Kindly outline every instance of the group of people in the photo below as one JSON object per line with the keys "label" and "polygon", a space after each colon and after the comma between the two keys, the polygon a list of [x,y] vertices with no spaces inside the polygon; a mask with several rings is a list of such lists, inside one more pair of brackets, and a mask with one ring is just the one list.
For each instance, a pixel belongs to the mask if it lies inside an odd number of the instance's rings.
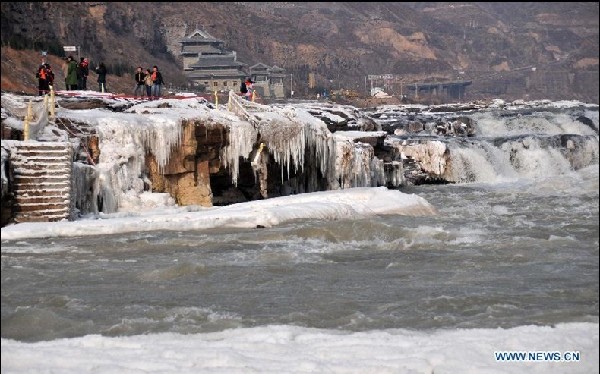
{"label": "group of people", "polygon": [[63,71],[65,78],[65,82],[66,90],[87,90],[87,78],[89,74],[89,61],[85,58],[80,58],[80,62],[75,61],[71,55],[66,58],[66,62],[63,66]]}
{"label": "group of people", "polygon": [[[89,73],[89,68],[87,68],[87,61],[82,57],[79,64],[74,60],[72,56],[68,56],[64,65],[63,66],[63,71],[65,78],[65,82],[66,90],[82,90],[86,89],[87,83],[87,76]],[[83,67],[84,64],[85,70]]]}
{"label": "group of people", "polygon": [[[133,95],[138,96],[152,98],[157,98],[161,96],[161,89],[164,84],[163,77],[156,64],[152,69],[146,69],[145,73],[140,65],[137,67],[135,75],[136,86]],[[65,86],[66,90],[87,90],[87,81],[90,71],[88,59],[81,57],[79,63],[71,56],[67,56],[62,70],[65,78]],[[48,94],[54,84],[55,75],[48,63],[43,59],[41,64],[38,68],[36,75],[38,82],[38,91],[40,96]],[[108,92],[106,82],[107,68],[102,61],[94,70],[97,75],[98,91],[103,92]]]}
{"label": "group of people", "polygon": [[[65,57],[65,62],[62,68],[65,79],[65,90],[87,90],[87,81],[89,73],[89,59],[81,57],[79,63],[71,56]],[[50,64],[43,60],[36,73],[36,77],[38,80],[38,92],[40,96],[49,93],[51,88],[54,84],[55,75],[51,68]],[[95,71],[98,76],[97,80],[100,92],[107,92],[106,81],[107,69],[103,62],[96,67]]]}
{"label": "group of people", "polygon": [[144,72],[142,67],[140,66],[137,67],[134,77],[136,84],[133,95],[136,99],[138,95],[143,98],[145,96],[150,99],[153,98],[157,98],[161,96],[161,89],[164,83],[162,75],[157,66],[156,65],[151,69],[153,70],[147,69]]}
{"label": "group of people", "polygon": [[[63,71],[65,78],[65,82],[66,90],[87,90],[87,81],[89,74],[89,61],[87,58],[81,57],[79,63],[71,56],[65,58],[65,63],[63,66]],[[101,92],[107,92],[106,79],[107,69],[103,62],[96,67],[95,71],[98,76],[97,80],[98,86],[98,90]]]}

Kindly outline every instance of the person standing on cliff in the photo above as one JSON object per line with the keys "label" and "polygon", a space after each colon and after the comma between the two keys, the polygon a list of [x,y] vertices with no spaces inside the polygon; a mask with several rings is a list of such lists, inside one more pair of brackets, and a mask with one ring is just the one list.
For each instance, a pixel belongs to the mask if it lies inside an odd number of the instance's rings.
{"label": "person standing on cliff", "polygon": [[42,64],[38,67],[38,72],[37,70],[36,76],[38,79],[38,90],[39,96],[43,96],[49,92],[49,76],[48,71],[46,67],[46,65],[42,60]]}
{"label": "person standing on cliff", "polygon": [[105,66],[103,62],[102,62],[96,67],[95,71],[98,75],[97,81],[99,85],[99,91],[105,93],[103,92],[107,92],[106,81],[107,68]]}
{"label": "person standing on cliff", "polygon": [[158,69],[157,65],[153,66],[152,78],[153,82],[152,91],[152,96],[155,98],[159,98],[161,94],[161,87],[164,83],[162,75]]}
{"label": "person standing on cliff", "polygon": [[78,65],[76,61],[74,60],[72,56],[68,56],[67,61],[68,59],[67,68],[67,74],[65,80],[67,90],[77,90],[78,86],[78,80],[77,75]]}
{"label": "person standing on cliff", "polygon": [[246,100],[250,101],[252,100],[253,84],[254,82],[248,77],[245,82],[246,89],[245,96]]}
{"label": "person standing on cliff", "polygon": [[55,75],[49,63],[45,63],[44,65],[46,74],[46,79],[48,87],[49,90],[53,90]]}
{"label": "person standing on cliff", "polygon": [[152,95],[152,85],[153,87],[152,73],[150,69],[146,69],[144,80],[146,92],[147,99],[150,99]]}
{"label": "person standing on cliff", "polygon": [[87,80],[89,73],[88,61],[87,59],[82,57],[78,66],[78,89],[81,90],[87,90]]}
{"label": "person standing on cliff", "polygon": [[134,98],[137,98],[138,94],[139,91],[142,98],[143,97],[145,93],[146,89],[145,88],[145,75],[143,71],[141,66],[138,66],[135,73],[134,77],[136,84],[136,86],[133,93]]}
{"label": "person standing on cliff", "polygon": [[242,81],[240,87],[240,94],[245,97],[245,95],[247,92],[246,82],[244,81]]}

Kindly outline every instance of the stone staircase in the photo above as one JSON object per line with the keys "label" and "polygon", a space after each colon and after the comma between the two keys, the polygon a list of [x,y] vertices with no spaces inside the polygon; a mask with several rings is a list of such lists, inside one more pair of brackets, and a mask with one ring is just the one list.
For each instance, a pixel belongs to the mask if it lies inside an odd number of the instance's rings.
{"label": "stone staircase", "polygon": [[16,223],[29,222],[53,222],[71,219],[72,171],[72,148],[70,143],[64,142],[55,143],[28,141],[16,144],[12,147],[10,160],[13,178],[14,203],[13,208],[13,218]]}

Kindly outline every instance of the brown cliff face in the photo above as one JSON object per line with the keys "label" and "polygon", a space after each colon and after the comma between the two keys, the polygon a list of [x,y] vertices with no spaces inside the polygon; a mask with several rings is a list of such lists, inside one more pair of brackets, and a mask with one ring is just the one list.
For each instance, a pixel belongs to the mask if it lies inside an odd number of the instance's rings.
{"label": "brown cliff face", "polygon": [[[237,51],[238,60],[250,66],[259,62],[282,67],[294,78],[294,90],[300,94],[308,94],[308,74],[313,72],[317,88],[345,88],[364,92],[367,88],[366,76],[370,74],[400,74],[407,83],[428,81],[469,80],[473,82],[468,91],[472,99],[485,97],[571,99],[598,103],[598,3],[376,3],[295,3],[291,2],[251,3],[238,2],[206,3],[30,3],[2,2],[2,45],[34,49],[39,57],[40,49],[59,54],[63,45],[80,45],[84,54],[96,61],[125,66],[160,66],[168,84],[182,85],[179,39],[198,27],[225,41],[228,48]],[[11,89],[3,83],[20,80],[9,76],[3,53],[2,89]],[[130,81],[122,87],[130,90]]]}

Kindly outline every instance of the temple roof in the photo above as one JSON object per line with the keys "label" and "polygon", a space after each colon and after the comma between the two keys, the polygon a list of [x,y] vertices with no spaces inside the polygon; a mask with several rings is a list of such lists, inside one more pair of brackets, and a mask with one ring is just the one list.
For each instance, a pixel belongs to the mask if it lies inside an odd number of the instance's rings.
{"label": "temple roof", "polygon": [[199,59],[195,62],[189,65],[190,68],[195,68],[218,67],[240,67],[246,65],[235,60],[235,55],[231,54],[225,55],[201,55]]}
{"label": "temple roof", "polygon": [[196,79],[231,79],[242,78],[246,76],[243,71],[216,71],[212,72],[198,71],[186,72],[186,77]]}
{"label": "temple roof", "polygon": [[268,70],[269,68],[269,66],[263,63],[258,63],[254,65],[249,68],[254,71],[255,70]]}
{"label": "temple roof", "polygon": [[186,37],[180,41],[181,43],[195,41],[216,42],[224,42],[221,40],[217,39],[205,31],[197,29],[196,30]]}

